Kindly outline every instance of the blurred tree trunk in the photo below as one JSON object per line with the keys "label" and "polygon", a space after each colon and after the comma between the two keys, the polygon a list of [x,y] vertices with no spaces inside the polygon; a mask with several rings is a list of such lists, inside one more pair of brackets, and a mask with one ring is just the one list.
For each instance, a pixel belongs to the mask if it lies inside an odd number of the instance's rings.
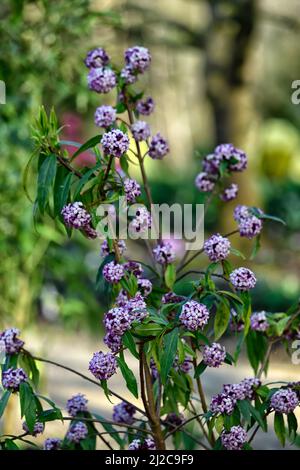
{"label": "blurred tree trunk", "polygon": [[[246,76],[246,70],[249,65],[249,51],[257,19],[256,0],[245,0],[238,2],[232,2],[216,0],[207,0],[211,15],[206,36],[205,58],[206,90],[212,109],[216,143],[232,142],[236,147],[241,147],[247,151],[254,149],[251,143],[251,132],[257,119],[250,86]],[[254,186],[253,169],[251,160],[254,156],[250,154],[250,167],[246,173],[237,175],[235,179],[239,186],[239,202],[247,204],[251,200],[251,204],[257,204],[257,196]],[[232,229],[232,206],[224,208],[223,227],[225,231]]]}

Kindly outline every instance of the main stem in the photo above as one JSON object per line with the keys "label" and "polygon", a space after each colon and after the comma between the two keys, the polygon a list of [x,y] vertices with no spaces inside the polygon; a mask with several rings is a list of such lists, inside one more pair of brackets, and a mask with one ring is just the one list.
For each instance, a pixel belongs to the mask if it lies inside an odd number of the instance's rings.
{"label": "main stem", "polygon": [[161,427],[160,416],[156,413],[155,398],[154,400],[153,386],[150,371],[146,359],[144,351],[144,345],[142,342],[139,347],[140,359],[140,373],[141,391],[142,399],[144,404],[145,410],[149,419],[149,423],[152,431],[157,450],[166,450],[165,441]]}

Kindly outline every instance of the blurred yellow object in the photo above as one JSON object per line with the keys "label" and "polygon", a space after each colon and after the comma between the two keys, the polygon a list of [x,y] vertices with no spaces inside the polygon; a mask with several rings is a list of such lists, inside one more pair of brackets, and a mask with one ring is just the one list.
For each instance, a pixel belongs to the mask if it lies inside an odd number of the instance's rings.
{"label": "blurred yellow object", "polygon": [[293,164],[296,159],[296,153],[299,148],[299,134],[296,128],[287,121],[280,119],[273,119],[267,121],[263,127],[261,137],[261,169],[263,174],[272,179],[285,179],[290,175]]}

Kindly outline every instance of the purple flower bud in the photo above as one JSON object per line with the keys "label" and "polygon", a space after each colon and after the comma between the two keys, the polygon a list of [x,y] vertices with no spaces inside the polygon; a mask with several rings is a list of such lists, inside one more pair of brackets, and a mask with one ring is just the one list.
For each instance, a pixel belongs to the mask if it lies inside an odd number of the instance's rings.
{"label": "purple flower bud", "polygon": [[145,279],[139,278],[137,281],[138,287],[141,292],[143,296],[148,296],[152,291],[152,284],[150,280],[149,279]]}
{"label": "purple flower bud", "polygon": [[130,260],[123,265],[125,270],[133,274],[138,278],[139,278],[142,276],[143,272],[143,268],[141,264],[137,262],[133,261]]}
{"label": "purple flower bud", "polygon": [[108,64],[110,59],[108,55],[104,49],[102,48],[97,48],[88,52],[88,53],[85,60],[85,65],[89,68],[98,68],[104,66]]}
{"label": "purple flower bud", "polygon": [[227,143],[225,144],[221,144],[216,147],[214,151],[215,154],[221,157],[225,160],[229,160],[231,159],[234,152],[235,148],[231,143]]}
{"label": "purple flower bud", "polygon": [[228,450],[241,450],[244,444],[246,443],[247,439],[247,434],[245,430],[240,426],[232,426],[229,432],[224,430],[221,435],[221,439],[223,447]]}
{"label": "purple flower bud", "polygon": [[204,242],[204,250],[208,257],[209,257],[210,261],[216,262],[217,261],[223,260],[229,255],[231,246],[230,242],[227,238],[223,237],[218,233],[213,235],[210,238]]}
{"label": "purple flower bud", "polygon": [[162,296],[162,303],[165,304],[170,304],[174,303],[174,304],[182,302],[184,299],[185,301],[185,297],[183,296],[178,295],[173,292],[168,292]]}
{"label": "purple flower bud", "polygon": [[104,266],[104,267],[102,272],[103,276],[107,282],[115,284],[119,282],[124,276],[125,275],[125,271],[123,265],[116,263],[113,261],[108,263]]}
{"label": "purple flower bud", "polygon": [[146,438],[143,442],[139,439],[135,439],[129,444],[128,449],[129,450],[156,450],[156,448],[154,440],[151,438]]}
{"label": "purple flower bud", "polygon": [[148,124],[144,121],[136,121],[131,127],[131,131],[133,136],[136,141],[143,141],[147,140],[150,136],[150,128]]}
{"label": "purple flower bud", "polygon": [[185,326],[188,330],[193,331],[197,331],[195,330],[202,329],[206,325],[209,319],[209,312],[206,306],[193,300],[190,300],[183,305],[179,318],[181,324]]}
{"label": "purple flower bud", "polygon": [[66,436],[69,441],[75,443],[79,443],[80,441],[85,439],[88,435],[88,429],[85,423],[79,421],[73,424],[72,424]]}
{"label": "purple flower bud", "polygon": [[242,150],[238,149],[234,149],[232,156],[233,162],[230,162],[228,166],[229,171],[236,172],[240,172],[244,171],[247,167],[247,155]]}
{"label": "purple flower bud", "polygon": [[109,348],[113,353],[115,353],[119,352],[122,346],[122,338],[120,335],[116,334],[111,331],[108,331],[104,337],[104,342]]}
{"label": "purple flower bud", "polygon": [[249,290],[254,288],[256,284],[256,278],[253,272],[247,268],[241,267],[236,269],[230,274],[230,280],[232,284],[235,288],[236,290],[245,291]]}
{"label": "purple flower bud", "polygon": [[141,207],[136,210],[135,215],[135,216],[131,222],[130,221],[129,228],[130,232],[137,235],[138,234],[143,234],[148,231],[151,227],[152,223],[152,218],[150,213],[145,207]]}
{"label": "purple flower bud", "polygon": [[214,415],[219,414],[225,414],[229,415],[233,412],[236,402],[236,400],[231,397],[230,397],[223,393],[220,394],[216,395],[215,394],[212,398],[210,405],[210,410]]}
{"label": "purple flower bud", "polygon": [[136,47],[129,48],[125,51],[124,56],[126,65],[136,72],[140,73],[144,73],[149,66],[151,61],[151,56],[148,49],[143,47],[135,46]]}
{"label": "purple flower bud", "polygon": [[121,75],[121,77],[125,82],[128,85],[132,84],[136,82],[138,77],[134,70],[129,66],[125,66],[121,71],[120,77]]}
{"label": "purple flower bud", "polygon": [[212,367],[219,367],[224,361],[226,357],[226,352],[225,347],[222,346],[218,343],[212,343],[211,347],[207,345],[203,348],[203,361],[207,366]]}
{"label": "purple flower bud", "polygon": [[19,352],[25,343],[17,337],[20,333],[20,330],[16,328],[10,328],[0,332],[0,352],[2,351],[6,353],[7,354],[14,354]]}
{"label": "purple flower bud", "polygon": [[10,390],[14,392],[18,391],[19,389],[20,384],[28,380],[27,374],[25,372],[22,368],[10,368],[2,372],[2,384],[4,389]]}
{"label": "purple flower bud", "polygon": [[104,134],[101,141],[104,153],[118,158],[128,151],[129,147],[129,139],[127,135],[118,129],[112,129],[112,130]]}
{"label": "purple flower bud", "polygon": [[239,228],[240,236],[245,237],[251,239],[260,234],[261,231],[263,226],[262,220],[258,218],[255,216],[251,216],[247,218],[242,218],[239,223]]}
{"label": "purple flower bud", "polygon": [[37,436],[38,434],[42,434],[44,431],[45,426],[44,423],[38,422],[37,421],[34,425],[34,428],[32,433],[30,432],[28,426],[26,422],[25,421],[22,425],[23,430],[27,433],[33,436]]}
{"label": "purple flower bud", "polygon": [[131,321],[141,321],[148,316],[148,313],[146,304],[143,296],[138,292],[134,297],[129,299],[125,305],[125,307],[131,315],[133,317]]}
{"label": "purple flower bud", "polygon": [[218,175],[220,165],[222,161],[222,156],[218,154],[212,153],[214,154],[210,154],[205,157],[202,163],[203,172],[214,175]]}
{"label": "purple flower bud", "polygon": [[128,203],[134,203],[136,202],[136,198],[140,196],[141,194],[141,190],[140,186],[137,182],[136,180],[127,178],[124,181],[124,190],[126,199]]}
{"label": "purple flower bud", "polygon": [[170,264],[175,261],[175,253],[172,244],[168,242],[164,242],[159,244],[153,249],[153,254],[156,262],[162,265],[165,265]]}
{"label": "purple flower bud", "polygon": [[154,159],[162,159],[168,152],[169,154],[169,146],[167,140],[162,137],[160,133],[156,133],[152,138],[150,142],[149,149],[149,156]]}
{"label": "purple flower bud", "polygon": [[66,407],[69,414],[71,416],[75,417],[78,413],[87,411],[87,405],[88,401],[83,394],[79,393],[70,398],[67,402],[67,403]]}
{"label": "purple flower bud", "polygon": [[174,429],[183,424],[185,420],[184,415],[181,413],[177,414],[177,413],[172,412],[168,414],[165,420],[165,422],[167,426],[170,430]]}
{"label": "purple flower bud", "polygon": [[94,353],[92,358],[89,363],[89,369],[92,374],[99,380],[106,380],[116,373],[117,363],[115,356],[111,353],[104,353],[100,351]]}
{"label": "purple flower bud", "polygon": [[104,105],[99,107],[97,107],[95,112],[94,119],[96,126],[104,128],[108,128],[109,127],[115,122],[116,118],[116,111],[112,106],[108,106]]}
{"label": "purple flower bud", "polygon": [[131,324],[134,319],[129,313],[126,307],[116,307],[109,310],[106,314],[104,318],[104,324],[107,331],[117,335],[121,335],[131,327]]}
{"label": "purple flower bud", "polygon": [[47,438],[44,443],[43,448],[45,450],[58,450],[61,448],[62,440],[58,438]]}
{"label": "purple flower bud", "polygon": [[134,415],[136,412],[136,410],[134,406],[126,402],[122,402],[113,407],[113,421],[117,423],[124,423],[130,425],[134,423]]}
{"label": "purple flower bud", "polygon": [[91,220],[91,216],[85,209],[82,202],[75,202],[65,205],[62,210],[61,213],[63,217],[65,225],[71,228],[82,229],[86,227],[90,224]]}
{"label": "purple flower bud", "polygon": [[148,116],[149,115],[154,111],[155,105],[153,100],[152,97],[148,97],[144,100],[141,100],[137,102],[136,107],[136,109],[139,114]]}
{"label": "purple flower bud", "polygon": [[236,198],[238,194],[238,185],[234,183],[232,183],[228,188],[224,189],[223,193],[220,196],[220,197],[224,202],[228,202]]}
{"label": "purple flower bud", "polygon": [[195,180],[195,185],[198,190],[202,192],[210,192],[214,189],[215,185],[215,181],[210,177],[208,173],[204,172],[200,172],[197,176]]}
{"label": "purple flower bud", "polygon": [[89,88],[94,91],[98,93],[107,93],[111,91],[115,87],[117,82],[115,73],[109,68],[99,67],[101,68],[90,68],[90,70],[87,77],[88,83]]}
{"label": "purple flower bud", "polygon": [[251,329],[255,331],[265,332],[268,329],[269,325],[267,319],[265,310],[260,312],[256,312],[252,314],[250,319],[251,325]]}
{"label": "purple flower bud", "polygon": [[289,388],[281,389],[277,391],[272,395],[271,400],[271,406],[275,411],[275,412],[288,414],[294,411],[294,410],[299,404],[299,399],[295,391],[294,391]]}
{"label": "purple flower bud", "polygon": [[[113,245],[111,251],[110,249],[107,240],[104,240],[101,246],[100,253],[101,256],[104,257],[108,256],[109,254],[114,252],[114,250]],[[117,243],[120,255],[122,255],[126,250],[126,245],[124,240],[117,240]]]}

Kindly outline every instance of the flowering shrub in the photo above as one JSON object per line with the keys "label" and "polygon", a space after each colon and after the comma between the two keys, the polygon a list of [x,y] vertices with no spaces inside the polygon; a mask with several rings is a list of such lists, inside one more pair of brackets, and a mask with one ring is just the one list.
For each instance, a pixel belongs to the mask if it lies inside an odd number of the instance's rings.
{"label": "flowering shrub", "polygon": [[[263,377],[268,368],[272,345],[282,343],[288,348],[288,341],[298,337],[300,329],[299,305],[294,305],[285,313],[252,312],[250,291],[257,283],[256,275],[245,266],[233,267],[227,258],[231,254],[244,258],[229,238],[236,234],[254,240],[254,255],[259,247],[259,237],[265,221],[273,218],[257,208],[237,205],[233,215],[238,228],[229,234],[213,234],[205,241],[202,249],[192,254],[186,252],[182,260],[177,260],[171,243],[160,236],[157,242],[144,240],[151,254],[151,266],[128,258],[124,240],[108,236],[98,247],[103,260],[98,271],[96,285],[104,284],[111,304],[104,317],[106,351],[96,351],[86,363],[87,375],[65,368],[102,388],[108,400],[115,402],[112,417],[110,421],[89,410],[88,400],[79,392],[66,403],[67,417],[52,400],[39,394],[39,374],[37,363],[41,361],[61,367],[65,365],[31,355],[16,328],[9,328],[0,333],[0,348],[5,357],[2,367],[2,396],[0,402],[1,417],[13,393],[19,395],[24,434],[14,436],[0,436],[1,449],[17,449],[20,441],[35,443],[29,439],[47,431],[47,422],[57,420],[70,422],[64,439],[45,438],[44,450],[75,449],[87,450],[96,448],[98,439],[110,449],[148,450],[169,448],[186,449],[191,445],[206,449],[250,450],[258,428],[267,433],[269,415],[273,418],[275,433],[283,446],[286,440],[294,442],[297,435],[297,421],[294,412],[300,401],[300,383],[262,383]],[[113,203],[123,195],[128,204],[143,203],[130,224],[136,233],[143,234],[154,222],[150,213],[152,198],[144,163],[145,158],[162,159],[169,153],[169,143],[159,132],[151,136],[150,124],[140,119],[154,112],[154,100],[135,90],[133,85],[151,64],[151,55],[146,48],[135,46],[125,51],[123,70],[113,66],[107,53],[101,47],[89,52],[85,61],[88,71],[88,87],[98,93],[116,92],[117,99],[114,106],[100,106],[95,110],[95,124],[104,130],[80,146],[71,157],[63,147],[54,110],[48,116],[42,108],[34,126],[35,151],[29,163],[37,162],[37,194],[34,206],[34,217],[41,220],[46,213],[70,236],[75,229],[88,239],[101,238],[96,228],[101,217],[96,211],[100,203]],[[237,197],[238,189],[236,183],[226,184],[231,173],[244,171],[247,166],[247,154],[230,144],[221,144],[203,160],[201,170],[195,180],[196,189],[207,194],[207,205],[214,195],[227,202]],[[235,384],[226,384],[207,402],[205,392],[205,369],[238,364],[240,350],[245,343],[254,376]],[[109,379],[116,373],[121,374],[128,389],[135,398],[141,398],[141,406],[135,405],[110,388]],[[94,151],[95,166],[78,171],[71,163],[76,156],[87,150]],[[142,186],[129,175],[129,163],[133,159],[139,164],[142,177]],[[189,263],[202,254],[208,267],[201,271],[187,271]],[[232,355],[224,347],[222,340],[227,332],[235,332]],[[139,379],[126,364],[129,354],[139,363]],[[177,292],[179,280],[184,284],[185,296]],[[193,283],[182,281],[187,274],[193,275]]]}

